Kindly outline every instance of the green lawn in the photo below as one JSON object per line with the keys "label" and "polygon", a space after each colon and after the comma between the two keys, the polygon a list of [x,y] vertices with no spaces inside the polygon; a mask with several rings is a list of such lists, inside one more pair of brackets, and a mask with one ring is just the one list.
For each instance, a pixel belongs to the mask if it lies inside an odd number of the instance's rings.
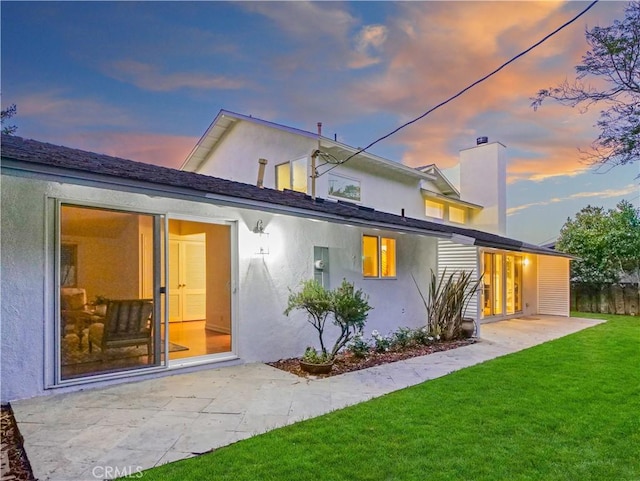
{"label": "green lawn", "polygon": [[167,465],[144,472],[144,480],[386,480],[570,480],[619,481],[640,479],[640,317],[573,313],[582,317],[606,318],[609,322],[561,339],[454,373],[371,401],[255,437],[202,456]]}

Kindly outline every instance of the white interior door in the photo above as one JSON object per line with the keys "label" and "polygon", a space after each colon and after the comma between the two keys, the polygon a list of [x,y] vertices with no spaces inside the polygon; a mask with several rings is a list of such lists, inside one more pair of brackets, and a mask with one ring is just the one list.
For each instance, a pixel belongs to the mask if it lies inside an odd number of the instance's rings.
{"label": "white interior door", "polygon": [[206,319],[206,253],[205,242],[199,241],[182,241],[181,245],[183,252],[181,270],[183,280],[182,287],[182,321]]}
{"label": "white interior door", "polygon": [[206,246],[204,240],[171,239],[169,243],[169,322],[197,320],[206,319]]}

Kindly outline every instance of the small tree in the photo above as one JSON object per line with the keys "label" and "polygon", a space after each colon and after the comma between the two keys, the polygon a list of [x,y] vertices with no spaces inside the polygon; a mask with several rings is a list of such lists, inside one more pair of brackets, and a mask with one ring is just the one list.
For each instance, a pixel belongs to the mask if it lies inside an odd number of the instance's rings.
{"label": "small tree", "polygon": [[315,280],[307,280],[302,285],[300,291],[291,293],[288,300],[288,306],[284,313],[288,316],[292,310],[300,309],[306,311],[307,315],[307,320],[317,331],[322,353],[326,357],[328,354],[324,342],[324,332],[327,318],[330,312],[331,304],[331,297],[329,292]]}
{"label": "small tree", "polygon": [[[332,360],[339,351],[359,332],[363,329],[368,313],[373,308],[368,305],[368,298],[360,289],[355,290],[354,285],[344,280],[340,286],[332,291],[328,291],[315,280],[308,280],[303,283],[300,291],[291,293],[288,300],[288,305],[284,314],[288,315],[293,310],[299,309],[307,312],[307,320],[317,331],[322,353],[321,360]],[[324,339],[326,320],[330,313],[334,315],[333,324],[339,328],[340,332],[332,348],[328,352]]]}
{"label": "small tree", "polygon": [[368,303],[368,298],[361,289],[355,290],[354,285],[348,282],[344,279],[341,285],[331,293],[331,310],[334,316],[334,324],[340,328],[340,334],[335,343],[331,351],[331,358],[335,357],[338,352],[359,333],[363,330],[368,313],[372,308]]}

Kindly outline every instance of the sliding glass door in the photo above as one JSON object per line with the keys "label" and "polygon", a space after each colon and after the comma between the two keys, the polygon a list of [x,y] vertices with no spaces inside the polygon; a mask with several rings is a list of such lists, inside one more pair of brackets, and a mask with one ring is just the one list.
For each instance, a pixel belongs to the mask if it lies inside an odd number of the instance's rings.
{"label": "sliding glass door", "polygon": [[165,362],[160,338],[162,314],[160,296],[162,236],[161,231],[163,219],[158,215],[75,205],[62,203],[59,207],[58,261],[57,265],[59,301],[58,308],[57,351],[59,355],[59,381],[158,366]]}
{"label": "sliding glass door", "polygon": [[484,252],[483,257],[483,313],[484,317],[498,316],[504,313],[511,315],[522,310],[522,256],[516,255],[491,252]]}

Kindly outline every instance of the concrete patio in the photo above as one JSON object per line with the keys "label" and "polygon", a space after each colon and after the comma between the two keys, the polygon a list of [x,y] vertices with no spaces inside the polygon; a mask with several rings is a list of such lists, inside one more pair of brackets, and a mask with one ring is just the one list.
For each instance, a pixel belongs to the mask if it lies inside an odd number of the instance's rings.
{"label": "concrete patio", "polygon": [[267,431],[313,417],[448,374],[454,371],[574,333],[603,322],[591,319],[538,316],[482,325],[482,341],[469,346],[323,379],[306,380],[263,364],[251,364],[206,370],[73,393],[60,394],[12,403],[17,422],[25,441],[25,448],[36,478],[40,480],[97,480],[129,473],[200,454]]}

